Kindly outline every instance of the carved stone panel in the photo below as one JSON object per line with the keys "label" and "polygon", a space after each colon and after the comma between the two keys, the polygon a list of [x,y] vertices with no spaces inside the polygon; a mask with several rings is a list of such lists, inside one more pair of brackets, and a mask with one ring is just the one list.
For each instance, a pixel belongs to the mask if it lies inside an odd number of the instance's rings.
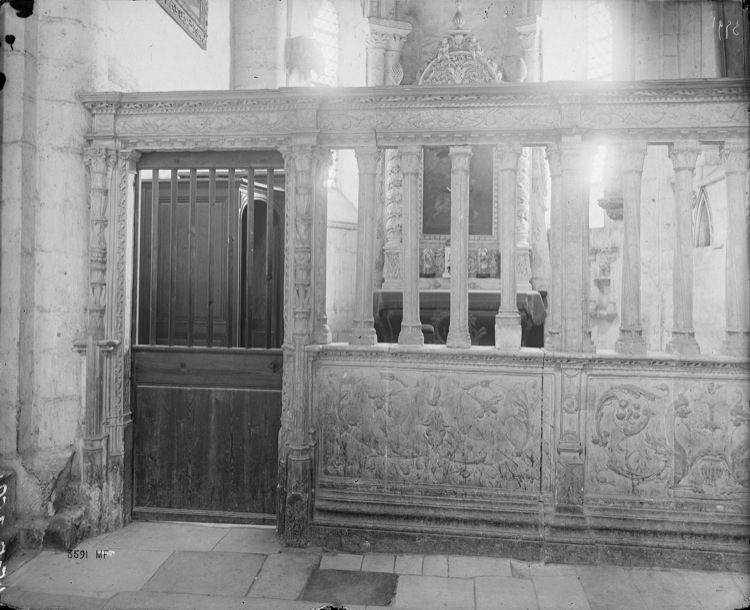
{"label": "carved stone panel", "polygon": [[439,484],[499,489],[539,494],[542,385],[540,377],[529,375],[509,375],[490,377],[485,373],[446,373],[437,376],[431,371],[373,368],[321,367],[317,372],[314,408],[321,436],[320,475],[419,485]]}
{"label": "carved stone panel", "polygon": [[750,487],[750,388],[746,382],[729,379],[714,380],[693,375],[675,379],[653,378],[592,380],[588,394],[590,440],[587,471],[589,491],[599,495],[624,495],[647,496],[657,499],[696,499],[722,501],[747,499]]}

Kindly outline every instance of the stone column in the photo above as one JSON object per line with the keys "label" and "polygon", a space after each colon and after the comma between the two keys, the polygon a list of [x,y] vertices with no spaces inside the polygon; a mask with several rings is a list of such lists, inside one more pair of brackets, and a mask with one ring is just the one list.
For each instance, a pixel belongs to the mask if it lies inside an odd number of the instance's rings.
{"label": "stone column", "polygon": [[472,150],[470,146],[451,146],[449,153],[451,160],[451,262],[450,285],[450,322],[447,343],[447,347],[468,348],[471,344],[468,316],[468,263],[469,253],[468,249],[469,227],[468,217],[469,207],[469,183],[470,161]]}
{"label": "stone column", "polygon": [[291,151],[284,151],[287,178],[287,191],[291,196],[286,208],[285,231],[284,365],[281,428],[279,435],[279,454],[278,501],[279,528],[287,543],[293,546],[305,546],[309,538],[309,520],[311,496],[309,424],[308,413],[308,363],[305,347],[311,343],[313,307],[312,282],[312,236],[314,149],[314,138],[309,141],[296,142]]}
{"label": "stone column", "polygon": [[375,147],[362,147],[355,150],[359,171],[356,279],[355,289],[354,322],[350,343],[361,345],[374,345],[377,341],[373,316],[373,275],[375,208],[376,168],[379,150]]}
{"label": "stone column", "polygon": [[315,171],[313,198],[314,202],[312,236],[313,243],[312,258],[312,266],[314,273],[312,280],[313,284],[313,302],[314,318],[312,339],[314,343],[327,344],[331,342],[331,332],[327,323],[326,302],[326,284],[327,218],[327,195],[328,191],[326,183],[331,160],[331,151],[319,149],[316,153],[314,160],[314,173]]}
{"label": "stone column", "polygon": [[696,355],[700,353],[700,349],[694,337],[693,318],[693,268],[692,207],[694,171],[697,158],[700,153],[700,145],[694,141],[678,141],[668,147],[675,174],[675,233],[673,293],[673,326],[670,340],[666,347],[667,352],[680,355]]}
{"label": "stone column", "polygon": [[551,254],[550,259],[551,276],[550,289],[548,295],[548,307],[549,315],[545,324],[546,330],[545,347],[552,351],[562,351],[561,321],[562,313],[562,273],[561,264],[563,219],[562,186],[561,153],[559,144],[554,143],[547,147],[547,157],[550,169],[551,181],[550,238],[549,237]]}
{"label": "stone column", "polygon": [[83,460],[84,482],[89,485],[101,485],[106,477],[107,454],[108,442],[103,423],[104,413],[102,361],[104,351],[112,350],[113,342],[105,340],[105,327],[107,264],[107,237],[109,198],[109,185],[115,160],[113,151],[89,146],[84,152],[84,160],[90,171],[89,279],[89,302],[87,314],[86,361],[85,430],[83,442]]}
{"label": "stone column", "polygon": [[726,336],[721,348],[721,354],[739,357],[747,357],[750,351],[750,289],[749,280],[747,196],[748,190],[748,143],[743,140],[733,140],[725,143],[721,152],[726,174],[727,206],[726,273]]}
{"label": "stone column", "polygon": [[404,180],[403,185],[404,204],[403,209],[403,233],[402,250],[403,272],[403,318],[399,340],[399,344],[413,345],[423,345],[424,339],[421,328],[419,292],[419,216],[418,183],[421,146],[404,146],[399,149]]}
{"label": "stone column", "polygon": [[506,350],[513,350],[521,348],[521,319],[517,308],[516,297],[517,283],[516,270],[517,240],[516,209],[519,159],[523,149],[518,143],[505,143],[497,146],[495,150],[496,169],[499,173],[499,184],[500,212],[499,220],[500,230],[500,239],[499,248],[501,260],[501,304],[495,319],[495,347]]}
{"label": "stone column", "polygon": [[[590,262],[589,257],[589,180],[592,156],[588,146],[581,141],[580,136],[564,136],[560,146],[561,178],[558,184],[561,191],[561,197],[557,202],[562,204],[562,211],[558,210],[557,218],[561,221],[556,228],[553,224],[552,231],[560,232],[556,240],[557,251],[552,254],[553,258],[559,257],[560,293],[559,303],[562,350],[568,352],[594,352],[589,321]],[[553,181],[553,206],[555,200]]]}
{"label": "stone column", "polygon": [[[388,148],[385,152],[384,174],[385,178],[385,202],[378,201],[378,209],[385,212],[376,215],[376,261],[382,261],[382,267],[376,268],[376,285],[384,284],[387,289],[400,289],[402,277],[401,243],[402,239],[402,207],[403,203],[401,163],[398,150]],[[370,32],[368,39],[368,63],[367,82],[368,86],[398,86],[403,76],[403,69],[400,63],[401,54],[404,43],[412,28],[410,23],[373,17],[368,18]]]}
{"label": "stone column", "polygon": [[606,147],[603,176],[604,187],[603,192],[603,197],[599,199],[598,204],[606,213],[611,220],[622,220],[623,216],[623,191],[622,180],[621,151],[619,145],[611,144]]}
{"label": "stone column", "polygon": [[615,344],[615,349],[618,353],[633,354],[642,354],[646,352],[646,344],[642,336],[641,317],[641,273],[640,250],[640,217],[641,183],[644,161],[647,149],[647,142],[630,142],[623,145],[622,150],[623,233],[623,257],[621,299],[621,321],[618,339]]}
{"label": "stone column", "polygon": [[259,2],[255,0],[231,0],[231,58],[230,89],[249,89],[278,88],[286,85],[284,54],[287,29],[287,2],[276,1],[268,2]]}
{"label": "stone column", "polygon": [[[543,148],[533,147],[530,151],[529,165],[527,169],[530,181],[528,199],[527,244],[529,252],[529,278],[520,278],[519,288],[529,286],[535,290],[548,291],[550,279],[550,259],[545,215],[549,185],[549,173]],[[540,82],[540,62],[539,35],[541,28],[541,18],[535,15],[518,18],[515,25],[523,50],[523,58],[526,68],[525,82]]]}

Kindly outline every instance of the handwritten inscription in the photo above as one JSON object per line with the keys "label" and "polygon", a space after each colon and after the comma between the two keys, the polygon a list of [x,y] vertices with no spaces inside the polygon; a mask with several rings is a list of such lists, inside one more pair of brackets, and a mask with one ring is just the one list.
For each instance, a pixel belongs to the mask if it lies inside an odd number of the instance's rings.
{"label": "handwritten inscription", "polygon": [[[719,40],[727,40],[730,35],[739,36],[741,32],[739,28],[740,24],[739,19],[732,26],[732,21],[728,20],[725,25],[722,20],[718,20],[718,28],[716,17],[713,17],[712,27],[717,27],[717,29]],[[723,38],[721,37],[723,32]]]}

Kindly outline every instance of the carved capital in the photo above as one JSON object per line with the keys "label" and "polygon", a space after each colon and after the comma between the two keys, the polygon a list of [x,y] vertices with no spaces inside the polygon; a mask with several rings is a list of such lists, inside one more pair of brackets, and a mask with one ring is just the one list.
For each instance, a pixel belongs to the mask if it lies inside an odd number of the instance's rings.
{"label": "carved capital", "polygon": [[379,152],[377,147],[359,147],[355,149],[356,157],[360,174],[375,174],[376,172],[377,164],[379,156]]}
{"label": "carved capital", "polygon": [[731,140],[724,143],[721,149],[721,156],[725,169],[726,173],[740,173],[748,171],[748,147],[747,142],[740,140]]}
{"label": "carved capital", "polygon": [[669,146],[669,156],[672,161],[674,171],[681,170],[694,170],[698,156],[700,155],[700,144],[696,141],[688,140],[690,141],[677,141]]}
{"label": "carved capital", "polygon": [[451,171],[464,171],[468,172],[470,168],[470,159],[473,153],[471,146],[451,146],[449,150],[449,155],[451,159]]}
{"label": "carved capital", "polygon": [[622,145],[621,150],[621,163],[622,173],[635,172],[640,174],[643,170],[644,162],[647,149],[647,142],[627,142]]}
{"label": "carved capital", "polygon": [[546,156],[550,170],[550,176],[559,176],[561,173],[561,153],[559,145],[555,143],[546,146]]}
{"label": "carved capital", "polygon": [[138,162],[142,155],[141,152],[134,150],[119,150],[119,156],[120,160],[125,164],[126,171],[130,173],[135,173],[137,170],[137,166]]}
{"label": "carved capital", "polygon": [[519,38],[525,51],[536,49],[538,45],[538,37],[541,27],[541,19],[537,16],[522,18],[517,21],[515,28],[519,35]]}
{"label": "carved capital", "polygon": [[421,146],[410,145],[399,147],[398,150],[401,156],[401,169],[403,174],[414,174],[418,173],[420,168]]}
{"label": "carved capital", "polygon": [[412,24],[405,22],[372,17],[368,19],[369,25],[369,33],[367,37],[367,42],[368,48],[380,49],[390,51],[396,51],[400,53],[406,39],[412,30]]}
{"label": "carved capital", "polygon": [[516,142],[508,142],[500,144],[495,147],[495,154],[501,170],[517,170],[520,156],[523,150],[521,144]]}

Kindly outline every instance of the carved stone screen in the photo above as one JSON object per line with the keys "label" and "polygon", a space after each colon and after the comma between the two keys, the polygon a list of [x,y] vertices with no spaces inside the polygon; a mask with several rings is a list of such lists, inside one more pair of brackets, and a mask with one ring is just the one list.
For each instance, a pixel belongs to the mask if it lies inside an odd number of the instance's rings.
{"label": "carved stone screen", "polygon": [[[451,163],[448,147],[425,147],[423,155],[422,223],[422,234],[426,236],[433,235],[450,235],[451,207]],[[491,236],[493,231],[493,151],[491,146],[474,146],[470,164],[469,234],[475,236]]]}

